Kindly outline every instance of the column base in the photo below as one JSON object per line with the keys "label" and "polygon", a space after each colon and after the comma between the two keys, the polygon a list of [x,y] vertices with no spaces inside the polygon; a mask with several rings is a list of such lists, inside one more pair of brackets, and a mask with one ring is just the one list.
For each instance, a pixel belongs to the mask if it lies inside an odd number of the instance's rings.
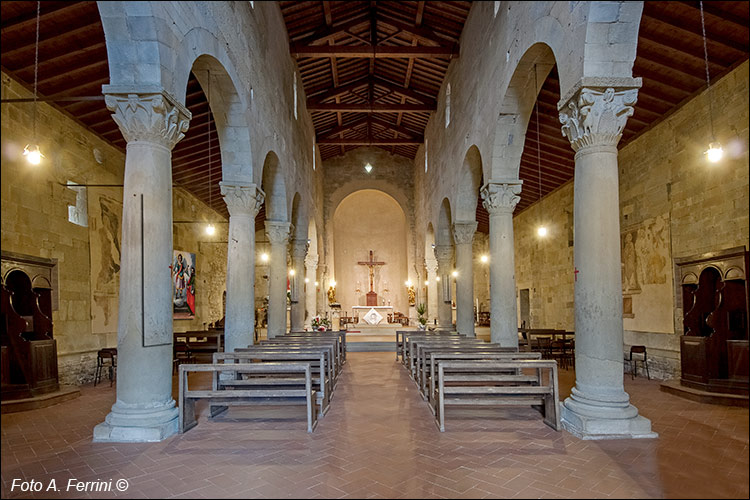
{"label": "column base", "polygon": [[585,440],[658,438],[658,433],[652,431],[650,420],[638,414],[637,408],[629,404],[624,407],[616,409],[610,406],[599,407],[579,402],[569,397],[564,402],[560,403],[561,421],[564,429],[579,438]]}
{"label": "column base", "polygon": [[107,416],[104,422],[95,426],[93,434],[93,442],[159,442],[178,432],[178,423],[179,410],[175,406],[175,401],[170,399],[168,403],[155,407],[145,408],[141,405],[136,407],[123,404],[119,402],[112,406],[112,410]]}

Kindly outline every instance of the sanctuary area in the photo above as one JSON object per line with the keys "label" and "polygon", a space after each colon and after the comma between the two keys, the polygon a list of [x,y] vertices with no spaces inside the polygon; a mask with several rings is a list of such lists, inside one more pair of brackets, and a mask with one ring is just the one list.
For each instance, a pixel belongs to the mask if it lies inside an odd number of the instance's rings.
{"label": "sanctuary area", "polygon": [[2,498],[745,498],[749,497],[748,332],[750,3],[746,1],[6,1],[0,2],[2,87],[0,392],[2,407],[0,458]]}

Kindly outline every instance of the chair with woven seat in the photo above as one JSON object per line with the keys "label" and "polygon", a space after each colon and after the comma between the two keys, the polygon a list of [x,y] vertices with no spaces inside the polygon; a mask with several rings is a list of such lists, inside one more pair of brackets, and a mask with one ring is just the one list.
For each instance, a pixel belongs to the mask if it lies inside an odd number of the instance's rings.
{"label": "chair with woven seat", "polygon": [[[648,365],[646,349],[645,345],[634,345],[631,346],[628,360],[630,364],[631,379],[634,379],[637,372],[637,362],[641,360],[646,371],[648,380],[650,380],[650,375]],[[634,354],[638,355],[634,358],[633,356]],[[638,358],[642,355],[642,359]]]}
{"label": "chair with woven seat", "polygon": [[117,348],[105,348],[98,351],[97,356],[97,364],[94,382],[94,386],[101,381],[102,373],[105,367],[107,368],[111,386],[113,385],[116,374],[117,360]]}

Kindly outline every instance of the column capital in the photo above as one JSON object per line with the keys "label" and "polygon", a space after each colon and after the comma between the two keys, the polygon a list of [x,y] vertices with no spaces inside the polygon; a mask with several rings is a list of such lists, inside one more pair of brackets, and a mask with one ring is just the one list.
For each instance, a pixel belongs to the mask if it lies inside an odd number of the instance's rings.
{"label": "column capital", "polygon": [[471,244],[478,225],[477,221],[456,221],[453,225],[453,234],[456,245]]}
{"label": "column capital", "polygon": [[629,86],[616,87],[612,86],[588,86],[582,85],[563,106],[559,107],[559,118],[562,125],[562,135],[568,138],[574,151],[596,146],[616,147],[629,116],[633,114],[638,92],[640,81],[632,78],[633,84]]}
{"label": "column capital", "polygon": [[435,245],[434,250],[436,259],[439,265],[442,263],[444,264],[449,264],[452,259],[453,253],[453,247],[450,245]]}
{"label": "column capital", "polygon": [[307,252],[309,244],[308,244],[307,240],[295,239],[291,243],[291,254],[294,259],[300,259],[304,258]]}
{"label": "column capital", "polygon": [[221,181],[219,184],[221,189],[221,193],[227,206],[230,216],[237,216],[248,215],[254,218],[258,213],[263,203],[266,194],[255,184],[240,185],[238,184],[231,184]]}
{"label": "column capital", "polygon": [[501,214],[512,214],[517,204],[520,200],[520,193],[522,189],[522,180],[493,181],[491,180],[484,185],[481,189],[481,194],[483,201],[483,205],[490,215]]}
{"label": "column capital", "polygon": [[313,269],[313,268],[317,269],[317,267],[319,260],[319,256],[316,254],[312,253],[308,253],[305,257],[304,263],[306,268],[309,269]]}
{"label": "column capital", "polygon": [[432,276],[436,274],[438,269],[438,263],[436,259],[427,257],[425,260],[425,268],[427,269],[428,275],[428,276]]}
{"label": "column capital", "polygon": [[191,112],[166,91],[158,87],[136,87],[105,85],[103,91],[107,108],[114,113],[111,115],[128,143],[141,141],[159,144],[171,150],[184,136],[189,126],[189,122],[192,117]]}
{"label": "column capital", "polygon": [[284,244],[285,245],[288,241],[291,225],[289,222],[265,220],[265,231],[270,241],[273,246]]}

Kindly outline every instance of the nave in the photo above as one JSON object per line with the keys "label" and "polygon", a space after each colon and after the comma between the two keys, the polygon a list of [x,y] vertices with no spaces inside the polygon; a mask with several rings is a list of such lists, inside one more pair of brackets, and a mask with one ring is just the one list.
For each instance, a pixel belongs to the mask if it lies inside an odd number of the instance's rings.
{"label": "nave", "polygon": [[[208,421],[204,404],[199,403],[199,425],[185,434],[177,434],[159,443],[91,443],[90,430],[108,414],[116,396],[110,384],[82,385],[79,399],[46,408],[2,416],[2,498],[49,497],[44,491],[34,494],[9,491],[13,477],[33,478],[46,484],[54,477],[59,488],[71,478],[90,482],[104,477],[129,481],[128,497],[171,498],[577,498],[715,498],[748,496],[748,414],[746,409],[698,403],[660,392],[658,381],[625,377],[625,387],[635,405],[648,414],[660,439],[585,441],[547,427],[532,408],[495,409],[489,419],[484,410],[453,410],[449,432],[440,433],[414,382],[391,352],[349,352],[330,410],[312,434],[305,433],[303,411],[291,406],[283,409],[234,408],[225,416]],[[560,398],[567,397],[576,377],[573,370],[560,370]],[[97,492],[96,498],[116,497],[115,493]],[[177,400],[177,377],[173,377],[173,397]],[[60,491],[59,497],[75,496]]]}

